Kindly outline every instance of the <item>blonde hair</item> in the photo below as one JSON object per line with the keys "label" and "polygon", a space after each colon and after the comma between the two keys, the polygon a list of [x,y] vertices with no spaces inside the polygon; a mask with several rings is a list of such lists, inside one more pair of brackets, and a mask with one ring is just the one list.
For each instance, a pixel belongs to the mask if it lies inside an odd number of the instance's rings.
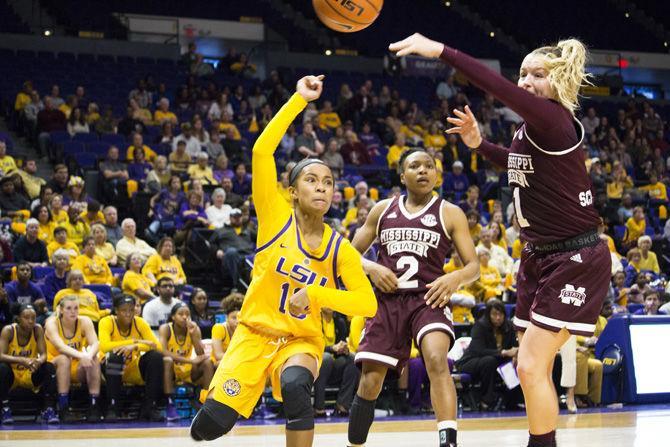
{"label": "blonde hair", "polygon": [[541,57],[548,72],[548,80],[557,97],[557,100],[573,114],[579,107],[578,100],[580,88],[584,85],[593,85],[589,80],[590,74],[585,72],[585,66],[587,58],[587,49],[582,42],[573,38],[560,41],[552,46],[541,47],[532,51],[529,55]]}
{"label": "blonde hair", "polygon": [[67,295],[62,298],[57,307],[55,310],[56,317],[59,318],[61,315],[61,311],[64,306],[66,302],[71,301],[79,302],[78,297],[75,295]]}

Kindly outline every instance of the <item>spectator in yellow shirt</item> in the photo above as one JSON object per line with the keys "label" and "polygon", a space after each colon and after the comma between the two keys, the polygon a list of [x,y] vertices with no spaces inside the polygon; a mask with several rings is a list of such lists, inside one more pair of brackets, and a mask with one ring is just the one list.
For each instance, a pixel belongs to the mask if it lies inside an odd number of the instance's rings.
{"label": "spectator in yellow shirt", "polygon": [[481,301],[485,302],[492,298],[501,296],[504,290],[501,276],[497,268],[489,264],[491,255],[488,249],[481,245],[476,248],[480,263],[480,278],[469,287],[469,291]]}
{"label": "spectator in yellow shirt", "polygon": [[634,186],[633,182],[626,172],[622,164],[618,161],[614,163],[613,172],[611,177],[611,181],[607,183],[606,189],[607,193],[607,197],[609,200],[613,199],[618,200],[622,199],[624,192]]}
{"label": "spectator in yellow shirt", "polygon": [[126,272],[123,278],[122,285],[122,292],[139,299],[142,305],[155,297],[151,289],[153,285],[151,280],[141,273],[142,265],[142,257],[137,253],[133,253],[128,258],[126,262]]}
{"label": "spectator in yellow shirt", "polygon": [[446,146],[447,142],[443,132],[439,128],[437,122],[433,122],[430,126],[428,131],[424,137],[424,146],[426,149],[433,148],[438,151],[442,151],[442,148]]}
{"label": "spectator in yellow shirt", "polygon": [[67,212],[63,208],[63,200],[62,195],[58,194],[53,194],[49,202],[50,209],[52,222],[53,222],[55,226],[61,226],[65,224],[68,220],[68,216]]}
{"label": "spectator in yellow shirt", "polygon": [[154,113],[154,122],[158,125],[162,125],[166,121],[170,121],[174,125],[176,125],[178,120],[175,114],[169,110],[170,104],[169,100],[163,96],[159,102],[157,110]]}
{"label": "spectator in yellow shirt", "polygon": [[85,281],[82,271],[76,270],[71,270],[68,275],[66,280],[67,288],[63,289],[56,293],[53,304],[53,308],[57,308],[61,300],[66,296],[73,295],[77,297],[79,304],[79,315],[89,317],[96,324],[101,318],[110,314],[110,309],[100,309],[96,295],[90,290],[83,288]]}
{"label": "spectator in yellow shirt", "polygon": [[238,141],[241,140],[241,135],[238,128],[232,121],[232,114],[224,110],[222,113],[221,119],[219,123],[218,128],[221,133],[227,134],[228,129],[233,129],[233,139]]}
{"label": "spectator in yellow shirt", "polygon": [[68,221],[62,225],[67,230],[68,240],[74,243],[79,247],[82,247],[83,240],[90,232],[90,228],[80,217],[81,209],[78,203],[72,202],[67,212],[68,216]]}
{"label": "spectator in yellow shirt", "polygon": [[83,242],[83,252],[73,262],[72,268],[82,272],[87,283],[92,284],[105,284],[111,286],[113,285],[113,275],[105,259],[96,254],[96,248],[93,236],[86,236]]}
{"label": "spectator in yellow shirt", "polygon": [[332,109],[332,104],[329,100],[324,101],[322,110],[318,113],[318,123],[320,128],[324,130],[333,130],[343,125],[338,114]]}
{"label": "spectator in yellow shirt", "polygon": [[15,162],[14,158],[6,153],[7,148],[5,140],[0,140],[0,175],[6,175],[11,172],[15,171],[18,169]]}
{"label": "spectator in yellow shirt", "polygon": [[[474,323],[474,318],[470,310],[477,304],[475,298],[467,288],[467,285],[462,285],[451,297],[452,311],[453,321],[456,323]],[[443,266],[443,271],[446,274],[462,269],[463,265],[458,253],[454,250],[448,263]]]}
{"label": "spectator in yellow shirt", "polygon": [[153,164],[157,157],[157,153],[148,146],[143,144],[143,135],[139,132],[135,132],[133,135],[133,144],[128,147],[127,150],[126,159],[130,161],[134,160],[134,156],[135,148],[144,148],[145,159],[147,162]]}
{"label": "spectator in yellow shirt", "polygon": [[468,222],[469,231],[475,245],[479,242],[481,232],[483,228],[479,222],[480,216],[478,211],[474,210],[470,210],[466,213],[466,217]]}
{"label": "spectator in yellow shirt", "polygon": [[148,258],[142,270],[142,274],[149,279],[152,283],[156,283],[160,279],[164,277],[168,277],[172,279],[175,285],[182,285],[186,283],[186,277],[180,261],[174,254],[174,242],[172,238],[168,237],[164,237],[159,242],[157,246],[157,252]]}
{"label": "spectator in yellow shirt", "polygon": [[203,184],[210,185],[216,185],[220,184],[214,179],[212,168],[208,164],[209,155],[204,151],[199,153],[196,157],[196,163],[189,166],[187,172],[191,180],[200,180]]}
{"label": "spectator in yellow shirt", "polygon": [[107,232],[103,224],[94,224],[91,228],[91,232],[95,242],[96,254],[102,257],[109,265],[116,266],[118,261],[118,260],[114,246],[107,240]]}
{"label": "spectator in yellow shirt", "polygon": [[51,213],[46,205],[39,205],[31,212],[31,217],[37,219],[39,226],[38,239],[42,240],[46,244],[50,243],[53,239],[53,233],[55,226],[51,219]]}
{"label": "spectator in yellow shirt", "polygon": [[52,259],[54,252],[59,249],[64,249],[68,253],[71,266],[73,261],[80,253],[78,245],[68,240],[67,235],[67,231],[64,227],[58,226],[53,231],[54,238],[47,246],[47,251],[49,259]]}
{"label": "spectator in yellow shirt", "polygon": [[16,112],[22,112],[26,106],[31,102],[31,94],[33,90],[33,86],[31,81],[25,81],[22,86],[22,90],[18,92],[15,101],[14,108]]}
{"label": "spectator in yellow shirt", "polygon": [[646,228],[646,223],[644,209],[640,206],[636,206],[633,211],[633,216],[628,219],[626,223],[626,234],[624,240],[624,245],[628,248],[637,244],[639,237],[645,234]]}
{"label": "spectator in yellow shirt", "polygon": [[93,225],[98,223],[103,224],[105,223],[105,219],[104,215],[101,210],[100,202],[92,198],[88,204],[88,205],[86,210],[81,213],[79,217],[84,223],[90,227]]}
{"label": "spectator in yellow shirt", "polygon": [[660,267],[655,253],[651,251],[652,243],[651,237],[647,235],[644,235],[639,237],[637,241],[637,245],[640,251],[641,257],[639,265],[639,270],[648,270],[653,272],[658,275],[660,272]]}
{"label": "spectator in yellow shirt", "polygon": [[37,163],[35,157],[28,156],[25,160],[23,166],[18,172],[21,177],[22,178],[25,190],[31,200],[39,197],[41,189],[46,183],[46,180],[36,175],[37,171]]}
{"label": "spectator in yellow shirt", "polygon": [[186,151],[186,142],[182,140],[177,142],[176,149],[168,156],[169,162],[169,168],[172,175],[186,174],[190,165],[192,161],[191,157]]}
{"label": "spectator in yellow shirt", "polygon": [[658,175],[652,172],[649,177],[649,184],[641,187],[640,186],[639,190],[644,191],[648,193],[651,200],[666,202],[668,201],[667,190],[666,185],[658,180]]}
{"label": "spectator in yellow shirt", "polygon": [[391,146],[387,154],[387,160],[389,168],[395,170],[397,169],[399,160],[402,154],[410,148],[406,144],[406,139],[404,134],[400,133],[396,133],[394,145]]}

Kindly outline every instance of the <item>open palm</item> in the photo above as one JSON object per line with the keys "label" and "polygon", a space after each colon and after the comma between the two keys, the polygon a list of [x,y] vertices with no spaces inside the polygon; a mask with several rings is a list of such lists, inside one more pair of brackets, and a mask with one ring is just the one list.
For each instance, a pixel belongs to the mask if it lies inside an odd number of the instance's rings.
{"label": "open palm", "polygon": [[455,127],[448,128],[446,132],[449,134],[459,134],[466,146],[473,149],[479,147],[482,141],[481,133],[480,132],[477,121],[470,108],[466,104],[464,113],[457,109],[454,109],[454,114],[458,117],[448,117],[447,121]]}

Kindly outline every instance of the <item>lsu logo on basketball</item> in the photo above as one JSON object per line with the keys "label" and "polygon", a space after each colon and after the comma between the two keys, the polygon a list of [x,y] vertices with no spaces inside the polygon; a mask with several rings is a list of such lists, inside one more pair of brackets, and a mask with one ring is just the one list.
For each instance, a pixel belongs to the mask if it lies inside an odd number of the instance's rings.
{"label": "lsu logo on basketball", "polygon": [[364,11],[364,7],[357,3],[351,0],[336,0],[337,3],[340,3],[340,5],[349,11],[354,13],[358,16],[360,16]]}
{"label": "lsu logo on basketball", "polygon": [[571,304],[578,307],[585,303],[586,296],[584,287],[580,287],[576,288],[570,284],[566,284],[565,287],[561,291],[559,297],[563,304]]}
{"label": "lsu logo on basketball", "polygon": [[437,225],[437,221],[436,217],[432,214],[425,214],[421,219],[421,221],[425,226],[430,227]]}
{"label": "lsu logo on basketball", "polygon": [[235,379],[229,379],[224,382],[222,386],[226,394],[231,397],[234,397],[240,394],[241,388],[241,386],[239,382]]}

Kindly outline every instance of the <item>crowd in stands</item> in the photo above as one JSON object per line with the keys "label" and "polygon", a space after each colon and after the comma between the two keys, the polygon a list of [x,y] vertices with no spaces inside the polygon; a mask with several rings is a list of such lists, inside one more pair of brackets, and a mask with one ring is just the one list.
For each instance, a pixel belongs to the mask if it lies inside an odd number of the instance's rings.
{"label": "crowd in stands", "polygon": [[[98,106],[82,85],[63,99],[56,83],[45,96],[34,90],[28,79],[16,96],[10,120],[38,153],[7,153],[8,141],[0,141],[0,260],[5,268],[5,284],[0,290],[0,394],[3,424],[13,422],[9,401],[10,385],[40,390],[46,422],[70,421],[69,400],[70,383],[87,384],[91,403],[88,420],[113,419],[122,418],[121,385],[144,386],[141,419],[163,419],[156,406],[166,400],[168,420],[178,419],[173,399],[175,384],[186,382],[206,389],[235,329],[254,254],[256,233],[250,170],[251,149],[256,138],[289,96],[296,79],[284,79],[275,71],[248,91],[241,83],[221,86],[210,80],[194,45],[184,57],[185,84],[172,93],[150,78],[138,79],[137,87],[128,93],[126,115],[114,116],[108,105]],[[307,157],[319,157],[336,173],[337,189],[326,221],[351,239],[377,200],[402,194],[397,168],[402,152],[420,146],[435,158],[439,175],[435,193],[460,206],[466,214],[481,266],[481,279],[462,287],[451,297],[455,324],[472,329],[470,346],[462,350],[453,371],[471,375],[481,387],[480,409],[521,402],[516,395],[500,398],[496,367],[515,358],[517,342],[508,319],[516,296],[516,272],[524,243],[511,201],[506,176],[444,129],[452,108],[473,107],[485,138],[508,144],[520,124],[519,116],[455,75],[440,81],[429,107],[422,107],[395,89],[366,80],[359,85],[337,85],[338,98],[310,104],[283,137],[277,151],[277,187],[288,202],[288,174],[295,162]],[[581,149],[594,186],[592,200],[602,217],[601,233],[610,248],[613,264],[606,316],[630,313],[651,315],[668,312],[667,249],[670,239],[670,222],[667,218],[670,147],[666,123],[649,102],[632,100],[615,110],[589,103],[579,121],[585,132]],[[347,414],[359,376],[352,360],[364,321],[323,310],[326,355],[315,389],[315,413],[324,416],[326,388],[337,386],[336,414]],[[211,284],[195,284],[184,267],[189,242],[198,234],[207,234],[209,277],[222,277],[230,294],[217,306],[220,295],[210,305],[207,290]],[[421,411],[429,385],[418,351],[397,383],[399,394],[408,393],[411,411]],[[588,381],[593,379],[593,350],[594,338],[577,340],[577,381],[573,392],[586,404],[600,401]],[[88,168],[66,148],[71,141],[106,143],[94,165]],[[244,56],[224,63],[224,69],[241,80],[256,73]],[[456,253],[445,261],[445,274],[463,267]],[[38,164],[51,163],[52,178],[37,177]],[[98,185],[85,185],[91,171],[98,171]],[[108,392],[101,407],[101,377]],[[225,323],[214,323],[214,313],[225,315]],[[375,258],[375,246],[365,257]]]}

